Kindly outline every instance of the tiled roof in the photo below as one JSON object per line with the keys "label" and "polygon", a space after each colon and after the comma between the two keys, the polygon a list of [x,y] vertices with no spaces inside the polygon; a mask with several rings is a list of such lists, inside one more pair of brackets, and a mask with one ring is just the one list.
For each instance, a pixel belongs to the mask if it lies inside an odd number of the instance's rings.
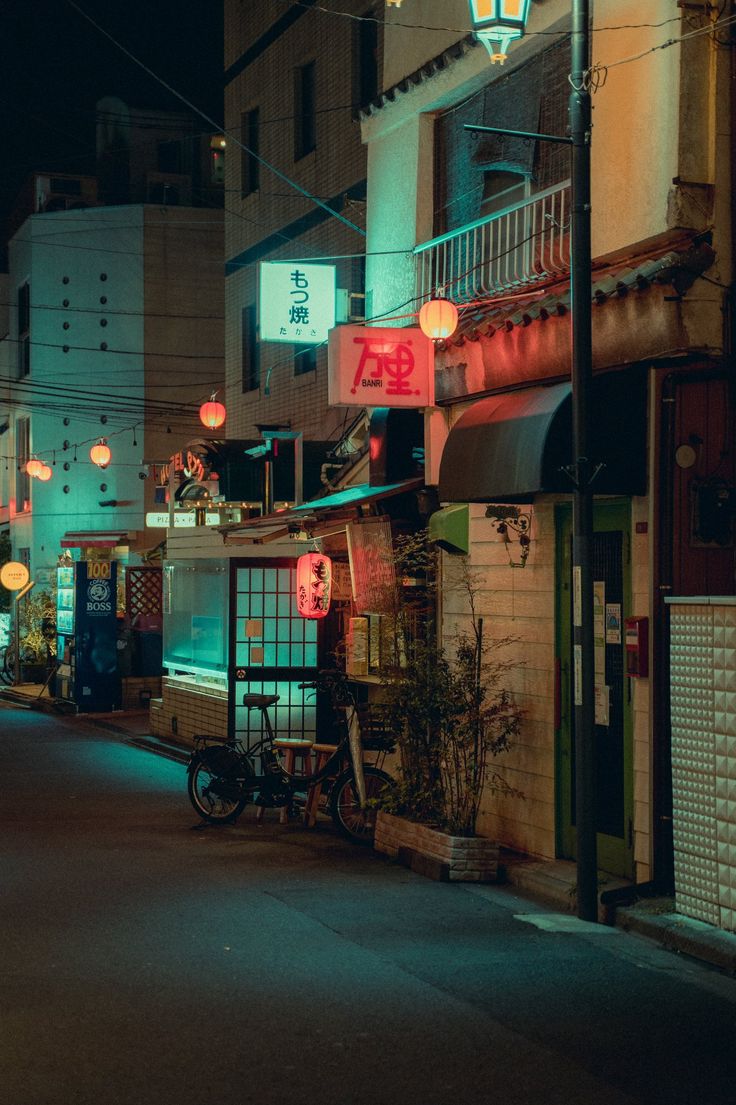
{"label": "tiled roof", "polygon": [[447,48],[402,79],[380,93],[366,105],[362,106],[359,112],[360,117],[367,118],[381,110],[385,105],[394,101],[399,93],[406,93],[412,88],[420,84],[446,69],[451,62],[459,59],[464,56],[472,49],[479,45],[478,39],[471,32],[456,43]]}
{"label": "tiled roof", "polygon": [[[715,255],[707,236],[684,232],[678,248],[663,246],[661,251],[612,263],[603,259],[593,265],[591,295],[594,304],[603,305],[609,300],[645,291],[653,283],[671,285],[677,296],[681,296],[701,274],[713,264]],[[439,349],[462,345],[467,340],[473,341],[500,331],[510,332],[517,327],[526,327],[536,321],[543,321],[553,315],[565,315],[570,308],[570,275],[543,286],[525,286],[516,293],[509,293],[461,311],[460,323],[453,337],[438,345]]]}

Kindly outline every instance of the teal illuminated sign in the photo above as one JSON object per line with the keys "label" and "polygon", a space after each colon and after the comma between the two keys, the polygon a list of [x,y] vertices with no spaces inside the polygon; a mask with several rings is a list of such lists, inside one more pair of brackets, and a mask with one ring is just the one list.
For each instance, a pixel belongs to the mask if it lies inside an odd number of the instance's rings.
{"label": "teal illuminated sign", "polygon": [[334,327],[336,316],[336,267],[332,265],[302,263],[297,261],[281,262],[262,262],[260,268],[259,323],[261,341],[301,344],[318,344],[327,340],[329,330]]}

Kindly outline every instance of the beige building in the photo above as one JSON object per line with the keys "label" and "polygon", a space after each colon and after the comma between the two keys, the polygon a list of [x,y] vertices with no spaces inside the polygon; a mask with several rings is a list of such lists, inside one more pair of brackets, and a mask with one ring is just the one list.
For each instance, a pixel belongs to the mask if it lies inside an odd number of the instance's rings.
{"label": "beige building", "polygon": [[[523,797],[488,795],[478,828],[511,848],[543,858],[575,859],[572,609],[570,550],[570,427],[569,160],[565,146],[468,132],[465,123],[564,136],[569,92],[570,4],[565,0],[531,4],[527,34],[511,46],[505,65],[494,65],[470,33],[467,0],[408,2],[386,9],[383,94],[361,117],[368,156],[367,290],[374,313],[397,313],[398,305],[444,295],[460,307],[459,327],[435,352],[437,407],[427,413],[427,478],[445,504],[468,504],[470,562],[478,571],[487,634],[512,638],[510,684],[525,712],[523,735],[503,762],[505,777]],[[671,880],[673,803],[670,746],[669,620],[664,595],[734,594],[732,397],[728,386],[733,344],[728,290],[733,280],[731,166],[733,125],[728,50],[722,49],[714,10],[686,11],[673,0],[633,4],[598,0],[592,42],[593,440],[602,469],[595,486],[596,718],[598,858],[601,871],[640,882]],[[443,622],[448,643],[466,621],[448,555]]]}

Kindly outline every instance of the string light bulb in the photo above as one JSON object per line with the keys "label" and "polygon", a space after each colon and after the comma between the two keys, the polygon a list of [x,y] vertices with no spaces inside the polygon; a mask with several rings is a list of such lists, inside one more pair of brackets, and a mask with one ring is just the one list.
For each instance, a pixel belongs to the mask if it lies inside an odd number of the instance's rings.
{"label": "string light bulb", "polygon": [[44,466],[40,460],[36,458],[30,458],[25,465],[25,472],[32,477],[38,477],[41,470]]}
{"label": "string light bulb", "polygon": [[46,482],[50,480],[52,476],[52,470],[50,466],[45,463],[41,465],[40,469],[37,474],[37,478],[43,482]]}

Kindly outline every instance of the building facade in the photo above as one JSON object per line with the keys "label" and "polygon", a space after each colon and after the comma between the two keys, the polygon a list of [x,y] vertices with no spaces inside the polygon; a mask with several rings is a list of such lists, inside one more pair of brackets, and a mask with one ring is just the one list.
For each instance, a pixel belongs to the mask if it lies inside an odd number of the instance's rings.
{"label": "building facade", "polygon": [[[7,423],[2,509],[16,559],[25,560],[39,581],[54,567],[69,533],[118,533],[121,556],[136,564],[163,537],[162,530],[146,528],[146,514],[155,508],[155,469],[170,459],[176,441],[202,433],[197,409],[223,381],[222,211],[135,204],[48,212],[29,216],[10,241],[8,285],[11,304],[8,335],[3,344],[10,380],[6,385],[3,418]],[[113,455],[104,470],[91,463],[90,448],[103,438]],[[47,464],[52,476],[45,481],[29,477],[24,466],[32,456]]]}
{"label": "building facade", "polygon": [[[467,0],[439,4],[411,1],[386,8],[383,93],[361,117],[368,154],[367,290],[374,314],[401,315],[437,294],[454,301],[461,311],[458,330],[435,351],[436,407],[426,413],[427,475],[445,505],[467,505],[471,564],[476,570],[487,633],[495,640],[511,638],[509,683],[525,713],[523,735],[502,765],[515,794],[487,794],[478,829],[516,850],[548,858],[575,859],[573,581],[571,569],[570,465],[570,172],[566,146],[465,131],[472,124],[564,136],[569,92],[570,5],[566,0],[532,3],[526,35],[511,46],[505,65],[494,65],[471,33]],[[731,150],[733,123],[728,36],[711,10],[685,11],[673,0],[621,4],[599,0],[592,7],[592,145],[593,463],[601,463],[595,497],[596,793],[599,868],[639,882],[671,879],[673,814],[670,739],[669,623],[665,595],[734,594],[732,511],[734,473],[731,292],[733,273]],[[467,623],[463,605],[448,579],[442,600],[447,642]]]}
{"label": "building facade", "polygon": [[376,95],[380,81],[382,31],[379,6],[348,0],[343,11],[369,17],[361,22],[299,4],[282,9],[264,0],[248,4],[225,0],[225,123],[229,144],[226,171],[226,375],[230,433],[249,438],[262,425],[290,427],[315,440],[338,439],[351,412],[328,410],[326,399],[326,344],[319,339],[297,344],[261,341],[259,326],[259,268],[263,261],[306,261],[335,266],[341,318],[364,317],[367,310],[364,298],[366,155],[361,139],[357,110]]}

